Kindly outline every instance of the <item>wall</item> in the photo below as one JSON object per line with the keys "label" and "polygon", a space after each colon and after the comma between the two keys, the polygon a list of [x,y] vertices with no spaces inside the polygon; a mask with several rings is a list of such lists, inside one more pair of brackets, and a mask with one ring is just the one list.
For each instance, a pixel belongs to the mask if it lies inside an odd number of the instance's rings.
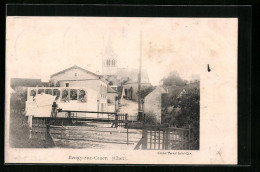
{"label": "wall", "polygon": [[110,103],[107,104],[108,108],[108,112],[115,112],[116,108],[116,102],[117,104],[116,99],[116,93],[108,93],[107,95],[107,99],[110,100]]}
{"label": "wall", "polygon": [[102,71],[103,75],[116,75],[117,73],[117,67],[113,66],[109,67],[103,67]]}
{"label": "wall", "polygon": [[[138,83],[132,83],[134,84],[130,84],[124,85],[124,88],[128,90],[129,89],[132,87],[133,89],[132,100],[138,101],[138,96],[137,91],[138,93]],[[141,88],[147,87],[152,85],[150,83],[144,84],[145,83],[141,84]]]}
{"label": "wall", "polygon": [[166,92],[163,88],[159,87],[156,88],[156,89],[145,97],[144,104],[144,112],[146,115],[153,114],[154,114],[158,123],[161,123],[161,97],[162,93],[166,93]]}

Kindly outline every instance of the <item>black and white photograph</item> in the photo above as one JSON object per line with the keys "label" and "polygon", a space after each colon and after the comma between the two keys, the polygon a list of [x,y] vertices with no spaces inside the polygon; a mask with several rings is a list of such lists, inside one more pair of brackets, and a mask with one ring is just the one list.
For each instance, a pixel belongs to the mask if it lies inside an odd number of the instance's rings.
{"label": "black and white photograph", "polygon": [[[131,161],[132,157],[157,151],[151,156],[167,154],[188,156],[179,158],[179,163],[185,163],[185,158],[192,162],[191,156],[199,152],[208,151],[208,155],[214,157],[215,151],[230,156],[235,155],[227,161],[221,157],[211,158],[204,163],[236,163],[236,119],[236,96],[237,24],[237,18],[166,18],[124,17],[54,17],[8,16],[6,20],[6,101],[7,131],[6,144],[10,150],[22,150],[47,152],[68,150],[68,154],[62,153],[69,160],[80,160],[86,163],[97,162],[102,159],[121,163],[120,159],[128,163],[136,163],[138,159]],[[108,157],[104,154],[87,156],[75,155],[83,151],[93,154],[102,151],[108,151],[131,152],[128,156],[124,155]],[[210,144],[215,137],[222,138],[215,142],[213,148]],[[223,120],[231,122],[223,128]],[[157,160],[158,163],[167,162],[164,158]],[[198,163],[203,162],[201,158],[196,158]],[[226,145],[225,139],[229,141],[230,146]],[[45,162],[36,158],[36,162]],[[229,105],[229,109],[222,107]],[[77,150],[76,154],[70,153]]]}

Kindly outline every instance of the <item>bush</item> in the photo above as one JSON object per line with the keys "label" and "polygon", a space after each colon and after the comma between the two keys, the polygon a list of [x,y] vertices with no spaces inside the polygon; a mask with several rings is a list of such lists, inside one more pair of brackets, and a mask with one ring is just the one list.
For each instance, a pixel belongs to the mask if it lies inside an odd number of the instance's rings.
{"label": "bush", "polygon": [[16,92],[11,94],[10,101],[10,110],[17,112],[24,112],[25,108],[25,103],[27,99],[27,89],[19,88],[15,90],[17,91]]}
{"label": "bush", "polygon": [[145,114],[145,124],[152,125],[159,125],[159,122],[158,122],[155,114],[151,112],[149,112]]}

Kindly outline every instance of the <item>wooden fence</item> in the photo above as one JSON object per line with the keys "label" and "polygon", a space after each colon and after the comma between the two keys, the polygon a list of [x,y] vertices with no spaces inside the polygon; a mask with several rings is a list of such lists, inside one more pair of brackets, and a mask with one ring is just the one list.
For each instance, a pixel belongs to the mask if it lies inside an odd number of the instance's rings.
{"label": "wooden fence", "polygon": [[145,126],[147,127],[143,129],[142,134],[142,138],[138,143],[135,148],[136,149],[140,149],[161,150],[189,150],[190,148],[190,129],[177,128],[171,127],[157,127]]}
{"label": "wooden fence", "polygon": [[114,128],[121,127],[127,128],[128,120],[128,114],[117,114],[116,112],[115,116],[115,120],[113,122],[111,127],[115,127],[114,126],[116,127]]}

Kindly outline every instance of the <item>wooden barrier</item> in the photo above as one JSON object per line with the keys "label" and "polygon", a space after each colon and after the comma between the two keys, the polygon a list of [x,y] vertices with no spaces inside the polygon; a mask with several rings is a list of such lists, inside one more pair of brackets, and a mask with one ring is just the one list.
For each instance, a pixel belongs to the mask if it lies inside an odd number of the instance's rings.
{"label": "wooden barrier", "polygon": [[111,127],[112,129],[115,125],[115,128],[122,127],[127,128],[128,126],[128,114],[118,114],[116,112],[115,116],[115,119],[112,124]]}

